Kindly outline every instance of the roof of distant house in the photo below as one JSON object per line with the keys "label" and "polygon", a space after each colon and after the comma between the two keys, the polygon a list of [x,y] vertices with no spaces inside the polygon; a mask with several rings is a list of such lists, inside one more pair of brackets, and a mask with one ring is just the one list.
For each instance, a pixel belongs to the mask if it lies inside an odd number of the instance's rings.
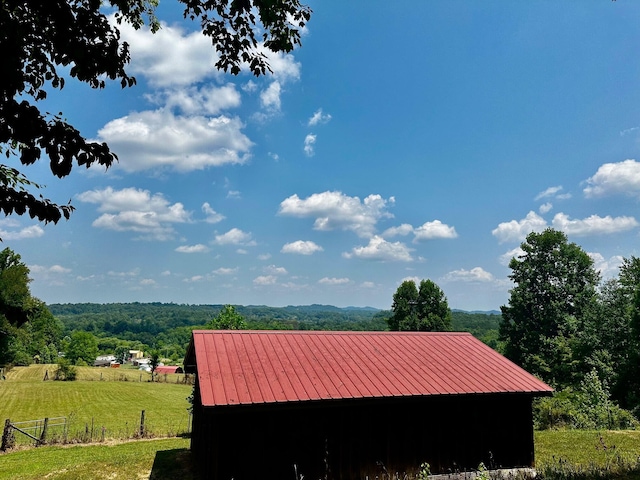
{"label": "roof of distant house", "polygon": [[519,393],[546,395],[552,393],[552,388],[467,333],[394,332],[247,331],[229,330],[195,330],[185,360],[185,372],[197,372],[202,404],[208,406],[286,402],[333,399],[474,394]]}

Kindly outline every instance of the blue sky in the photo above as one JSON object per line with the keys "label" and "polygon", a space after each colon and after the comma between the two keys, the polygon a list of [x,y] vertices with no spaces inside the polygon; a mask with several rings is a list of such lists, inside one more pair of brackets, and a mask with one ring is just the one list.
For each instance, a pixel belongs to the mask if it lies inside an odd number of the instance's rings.
{"label": "blue sky", "polygon": [[622,257],[639,256],[640,148],[640,3],[629,1],[499,1],[393,2],[312,2],[313,16],[303,36],[303,47],[290,55],[270,55],[274,74],[259,79],[245,73],[235,77],[214,70],[215,53],[193,23],[182,21],[177,2],[164,0],[158,13],[164,23],[160,33],[122,31],[132,48],[131,72],[137,76],[138,86],[123,90],[115,83],[100,92],[69,81],[62,92],[52,93],[42,107],[62,114],[88,137],[108,142],[121,160],[111,170],[78,168],[62,181],[50,175],[46,162],[22,169],[29,177],[46,185],[44,195],[62,204],[70,199],[77,209],[69,221],[45,226],[20,217],[0,219],[0,237],[31,267],[32,293],[48,303],[149,301],[284,306],[316,303],[390,308],[395,290],[404,279],[432,278],[444,291],[452,308],[490,310],[508,302],[508,263],[527,233],[551,226],[562,230],[591,255],[604,278],[615,276]]}

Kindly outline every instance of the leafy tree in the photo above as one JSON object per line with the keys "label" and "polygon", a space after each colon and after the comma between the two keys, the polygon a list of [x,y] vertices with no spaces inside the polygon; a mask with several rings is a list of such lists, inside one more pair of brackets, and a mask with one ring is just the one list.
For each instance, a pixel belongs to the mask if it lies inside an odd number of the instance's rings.
{"label": "leafy tree", "polygon": [[77,373],[77,369],[72,364],[66,357],[61,357],[58,361],[58,366],[54,376],[54,380],[67,381],[71,381],[76,380]]}
{"label": "leafy tree", "polygon": [[205,328],[209,329],[226,330],[240,330],[248,328],[242,315],[237,312],[234,306],[230,305],[225,305],[219,313],[211,321],[206,324]]}
{"label": "leafy tree", "polygon": [[[154,12],[159,0],[75,0],[43,1],[3,0],[0,5],[0,49],[3,53],[3,69],[0,78],[0,150],[7,158],[16,157],[25,166],[37,161],[44,155],[49,159],[51,172],[58,177],[68,176],[74,163],[87,167],[97,164],[108,168],[117,158],[105,143],[87,141],[80,132],[64,120],[62,113],[52,115],[41,111],[37,103],[47,98],[49,88],[62,89],[66,82],[60,71],[61,67],[73,78],[99,90],[106,86],[107,80],[118,81],[123,88],[133,86],[137,81],[124,70],[130,59],[128,44],[122,41],[118,27],[124,20],[137,29],[148,23],[154,33],[160,26]],[[179,0],[184,6],[184,17],[199,22],[203,33],[210,37],[219,57],[216,68],[238,75],[243,64],[255,75],[265,74],[270,69],[265,56],[259,50],[259,41],[272,52],[288,52],[300,45],[300,30],[310,18],[311,10],[297,0],[262,1],[258,0]],[[57,223],[63,216],[68,219],[74,208],[70,205],[59,205],[31,192],[41,188],[16,169],[0,164],[0,209],[6,214],[27,214],[41,221]],[[108,22],[107,11],[115,11],[117,25]]]}
{"label": "leafy tree", "polygon": [[94,335],[88,332],[80,331],[74,331],[71,335],[65,354],[65,358],[74,364],[83,363],[89,365],[93,365],[98,354],[97,340]]}
{"label": "leafy tree", "polygon": [[431,280],[421,280],[419,290],[413,280],[406,280],[400,285],[393,297],[392,309],[393,313],[388,321],[390,330],[411,331],[447,331],[451,329],[451,314],[446,297],[440,287]]}
{"label": "leafy tree", "polygon": [[149,364],[151,368],[151,378],[153,382],[153,380],[155,373],[156,370],[160,363],[160,351],[157,349],[152,349],[148,352],[149,358]]}
{"label": "leafy tree", "polygon": [[521,245],[524,254],[512,259],[509,265],[512,271],[509,277],[515,285],[510,292],[509,304],[501,307],[503,317],[500,326],[500,337],[504,342],[504,351],[506,356],[529,371],[556,385],[567,385],[572,383],[575,370],[573,351],[576,333],[581,329],[587,313],[594,307],[599,276],[593,267],[593,261],[578,245],[569,242],[564,232],[548,229],[541,233],[531,233]]}

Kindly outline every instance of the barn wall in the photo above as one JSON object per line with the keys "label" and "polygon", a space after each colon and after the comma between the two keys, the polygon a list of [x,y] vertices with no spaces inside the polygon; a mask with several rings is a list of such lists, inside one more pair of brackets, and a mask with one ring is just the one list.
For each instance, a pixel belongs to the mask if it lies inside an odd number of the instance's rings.
{"label": "barn wall", "polygon": [[385,471],[411,473],[416,472],[422,462],[429,462],[433,474],[476,468],[481,461],[491,467],[510,467],[533,466],[533,436],[530,395],[504,395],[434,397],[422,399],[413,398],[339,401],[266,406],[254,405],[203,409],[195,408],[194,415],[192,450],[204,477],[219,480],[235,479],[294,478],[295,469],[307,479],[323,478],[328,464],[331,479],[339,480],[373,478]]}

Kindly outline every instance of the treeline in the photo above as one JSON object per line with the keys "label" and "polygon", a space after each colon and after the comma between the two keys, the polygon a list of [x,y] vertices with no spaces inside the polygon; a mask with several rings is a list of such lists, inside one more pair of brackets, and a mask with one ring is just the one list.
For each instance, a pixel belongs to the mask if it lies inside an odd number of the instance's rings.
{"label": "treeline", "polygon": [[[134,348],[158,348],[167,359],[180,360],[184,354],[193,329],[202,328],[222,311],[224,305],[192,305],[169,303],[132,303],[98,304],[85,303],[81,304],[51,304],[49,309],[62,325],[64,336],[69,336],[75,331],[89,332],[97,337],[99,352],[112,353],[120,346],[128,342]],[[235,310],[243,317],[247,328],[259,330],[267,329],[312,330],[380,331],[388,330],[387,321],[391,314],[389,310],[378,310],[370,308],[341,308],[325,305],[273,307],[263,306],[235,306]],[[494,348],[498,348],[497,336],[500,316],[454,311],[452,324],[455,331],[467,331]]]}

